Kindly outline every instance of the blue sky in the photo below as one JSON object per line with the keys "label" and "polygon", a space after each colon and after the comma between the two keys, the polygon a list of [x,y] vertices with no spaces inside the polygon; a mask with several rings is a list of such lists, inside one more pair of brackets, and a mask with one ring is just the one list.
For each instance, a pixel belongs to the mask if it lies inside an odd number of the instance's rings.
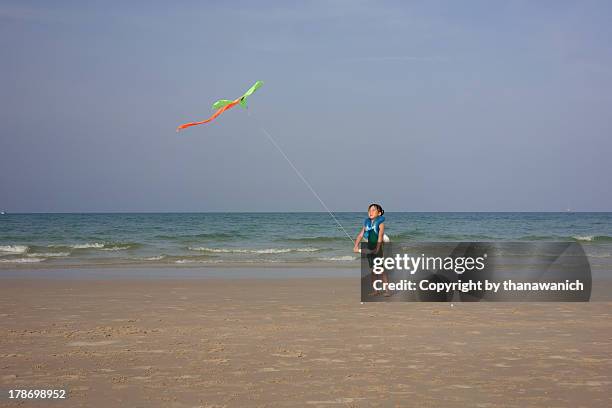
{"label": "blue sky", "polygon": [[388,211],[559,211],[569,206],[582,211],[611,211],[612,205],[611,173],[612,125],[608,113],[612,104],[612,8],[611,2],[518,1],[406,2],[310,1],[297,5],[286,2],[58,2],[0,1],[0,122],[0,208],[13,212],[114,211],[319,211],[323,208],[243,110],[231,110],[212,124],[174,133],[177,124],[209,117],[213,100],[238,96],[257,79],[266,83],[250,100],[251,114],[269,131],[327,204],[336,211],[363,211],[369,202],[380,201]]}

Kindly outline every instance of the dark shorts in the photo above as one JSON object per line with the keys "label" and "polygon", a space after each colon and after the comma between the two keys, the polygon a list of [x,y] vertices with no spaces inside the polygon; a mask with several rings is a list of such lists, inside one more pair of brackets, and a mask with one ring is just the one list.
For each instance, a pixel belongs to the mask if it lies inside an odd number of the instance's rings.
{"label": "dark shorts", "polygon": [[[379,253],[371,253],[367,254],[367,258],[369,267],[372,268],[373,268],[374,264],[374,259],[377,258],[383,257],[383,249],[384,245],[383,244],[378,252]],[[375,245],[373,248],[370,249],[374,250],[375,249]]]}

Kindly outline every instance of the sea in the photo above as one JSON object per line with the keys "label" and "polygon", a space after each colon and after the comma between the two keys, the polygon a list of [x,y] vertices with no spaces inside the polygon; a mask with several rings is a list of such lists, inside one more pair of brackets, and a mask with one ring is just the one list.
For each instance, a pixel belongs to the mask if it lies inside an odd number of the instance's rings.
{"label": "sea", "polygon": [[[102,213],[8,214],[0,215],[0,269],[33,268],[168,266],[179,267],[204,266],[260,267],[268,265],[328,267],[354,267],[359,265],[359,256],[352,251],[353,245],[347,234],[355,238],[364,222],[365,212],[341,212],[333,214],[342,227],[326,212],[278,213],[233,213]],[[393,242],[518,241],[578,241],[584,248],[593,266],[609,269],[612,261],[612,213],[567,212],[563,213],[449,213],[385,212],[386,231]]]}

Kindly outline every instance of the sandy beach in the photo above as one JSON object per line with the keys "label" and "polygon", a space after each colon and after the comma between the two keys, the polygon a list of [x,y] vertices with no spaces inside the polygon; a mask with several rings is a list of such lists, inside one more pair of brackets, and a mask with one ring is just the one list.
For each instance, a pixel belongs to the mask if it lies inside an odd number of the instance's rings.
{"label": "sandy beach", "polygon": [[[612,405],[612,309],[610,303],[462,303],[458,304],[392,303],[360,304],[356,279],[319,277],[279,279],[2,279],[0,289],[0,387],[3,391],[2,406],[139,407],[309,406],[437,406],[516,407],[537,406],[606,407]],[[7,389],[65,388],[69,395],[65,401],[26,402],[6,399]]]}

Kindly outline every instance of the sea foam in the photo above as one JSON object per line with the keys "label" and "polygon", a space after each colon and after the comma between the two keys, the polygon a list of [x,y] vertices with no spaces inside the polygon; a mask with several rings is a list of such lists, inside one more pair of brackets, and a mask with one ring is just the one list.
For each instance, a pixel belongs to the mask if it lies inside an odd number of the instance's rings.
{"label": "sea foam", "polygon": [[318,260],[327,261],[353,261],[358,259],[358,257],[348,255],[346,256],[328,257],[318,258]]}
{"label": "sea foam", "polygon": [[18,254],[25,253],[29,248],[28,246],[22,245],[0,245],[0,252],[2,252],[14,254]]}
{"label": "sea foam", "polygon": [[240,253],[263,254],[276,254],[294,252],[313,252],[320,251],[320,249],[307,247],[305,248],[278,248],[256,249],[228,248],[219,248],[197,247],[188,247],[189,250],[206,252],[217,253]]}
{"label": "sea foam", "polygon": [[51,252],[47,253],[30,253],[26,255],[29,257],[35,258],[44,257],[42,258],[51,257],[66,257],[70,255],[70,253],[68,252]]}
{"label": "sea foam", "polygon": [[590,242],[594,240],[595,238],[595,236],[589,235],[585,236],[572,236],[575,240],[580,241]]}
{"label": "sea foam", "polygon": [[65,245],[61,244],[53,245],[49,245],[49,247],[65,247],[75,249],[86,249],[95,248],[97,249],[104,248],[105,245],[102,243],[85,243],[83,244],[69,244]]}
{"label": "sea foam", "polygon": [[41,262],[45,260],[44,258],[16,258],[12,259],[0,259],[0,262],[5,263],[36,263]]}

